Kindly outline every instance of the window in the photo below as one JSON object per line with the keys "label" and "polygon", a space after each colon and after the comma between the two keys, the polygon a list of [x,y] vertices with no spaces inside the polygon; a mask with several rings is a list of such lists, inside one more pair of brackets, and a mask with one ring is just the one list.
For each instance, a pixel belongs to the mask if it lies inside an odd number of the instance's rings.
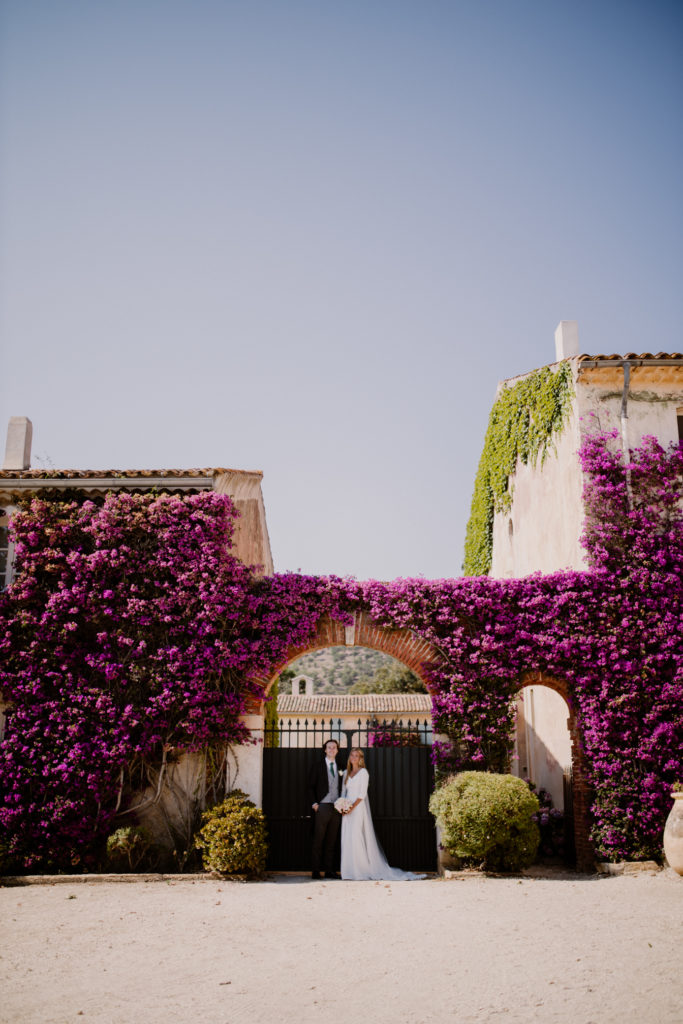
{"label": "window", "polygon": [[8,572],[9,558],[8,517],[5,509],[0,508],[0,590],[6,585]]}

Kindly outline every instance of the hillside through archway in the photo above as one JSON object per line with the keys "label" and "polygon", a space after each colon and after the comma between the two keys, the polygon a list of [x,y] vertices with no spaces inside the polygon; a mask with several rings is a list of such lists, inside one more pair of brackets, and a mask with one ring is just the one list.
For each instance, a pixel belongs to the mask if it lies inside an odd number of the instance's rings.
{"label": "hillside through archway", "polygon": [[[327,615],[322,616],[318,621],[314,634],[305,642],[289,649],[281,662],[273,667],[268,677],[255,677],[257,681],[269,692],[281,671],[304,654],[330,647],[364,647],[386,653],[413,671],[423,681],[428,693],[430,685],[427,670],[430,666],[438,666],[444,659],[438,648],[408,629],[396,629],[376,624],[366,612],[359,612],[354,615],[352,624],[345,625]],[[263,703],[249,709],[251,713],[263,713]]]}

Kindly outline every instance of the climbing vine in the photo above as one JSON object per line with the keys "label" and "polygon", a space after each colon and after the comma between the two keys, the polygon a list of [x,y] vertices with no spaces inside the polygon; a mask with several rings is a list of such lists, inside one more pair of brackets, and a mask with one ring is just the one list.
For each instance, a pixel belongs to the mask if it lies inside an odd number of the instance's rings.
{"label": "climbing vine", "polygon": [[555,436],[560,435],[569,410],[573,392],[571,366],[565,360],[556,372],[550,367],[544,367],[503,390],[492,408],[474,488],[465,544],[464,574],[468,576],[485,575],[490,571],[492,557],[494,512],[507,512],[511,503],[510,479],[518,461],[534,464],[540,454],[543,463]]}

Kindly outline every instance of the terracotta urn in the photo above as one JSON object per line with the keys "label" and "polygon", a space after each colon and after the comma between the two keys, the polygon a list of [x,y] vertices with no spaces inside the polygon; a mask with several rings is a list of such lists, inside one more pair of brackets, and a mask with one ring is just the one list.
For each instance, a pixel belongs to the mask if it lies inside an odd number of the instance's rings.
{"label": "terracotta urn", "polygon": [[664,833],[664,849],[667,861],[670,867],[679,874],[683,876],[683,791],[676,791],[672,793],[674,803],[666,822]]}

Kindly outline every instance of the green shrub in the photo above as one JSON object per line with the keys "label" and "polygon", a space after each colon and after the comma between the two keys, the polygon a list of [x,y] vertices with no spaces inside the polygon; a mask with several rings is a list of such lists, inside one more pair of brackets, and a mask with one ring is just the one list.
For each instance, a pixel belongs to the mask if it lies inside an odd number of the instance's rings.
{"label": "green shrub", "polygon": [[538,811],[539,803],[524,781],[513,776],[470,771],[449,777],[430,799],[430,811],[436,818],[442,834],[441,841],[443,847],[464,865],[481,867],[486,870],[499,871],[516,871],[533,863],[539,844],[539,830],[531,816]]}
{"label": "green shrub", "polygon": [[106,845],[107,864],[116,872],[133,872],[139,869],[145,860],[149,859],[153,845],[152,838],[146,830],[138,826],[125,826],[117,830],[108,837]]}
{"label": "green shrub", "polygon": [[8,875],[21,872],[17,871],[18,866],[14,857],[10,854],[8,845],[5,841],[0,841],[0,875]]}
{"label": "green shrub", "polygon": [[201,850],[204,869],[221,874],[259,875],[264,873],[268,849],[265,817],[262,810],[256,807],[241,790],[235,790],[221,803],[202,815],[203,826],[194,840],[197,849]]}

